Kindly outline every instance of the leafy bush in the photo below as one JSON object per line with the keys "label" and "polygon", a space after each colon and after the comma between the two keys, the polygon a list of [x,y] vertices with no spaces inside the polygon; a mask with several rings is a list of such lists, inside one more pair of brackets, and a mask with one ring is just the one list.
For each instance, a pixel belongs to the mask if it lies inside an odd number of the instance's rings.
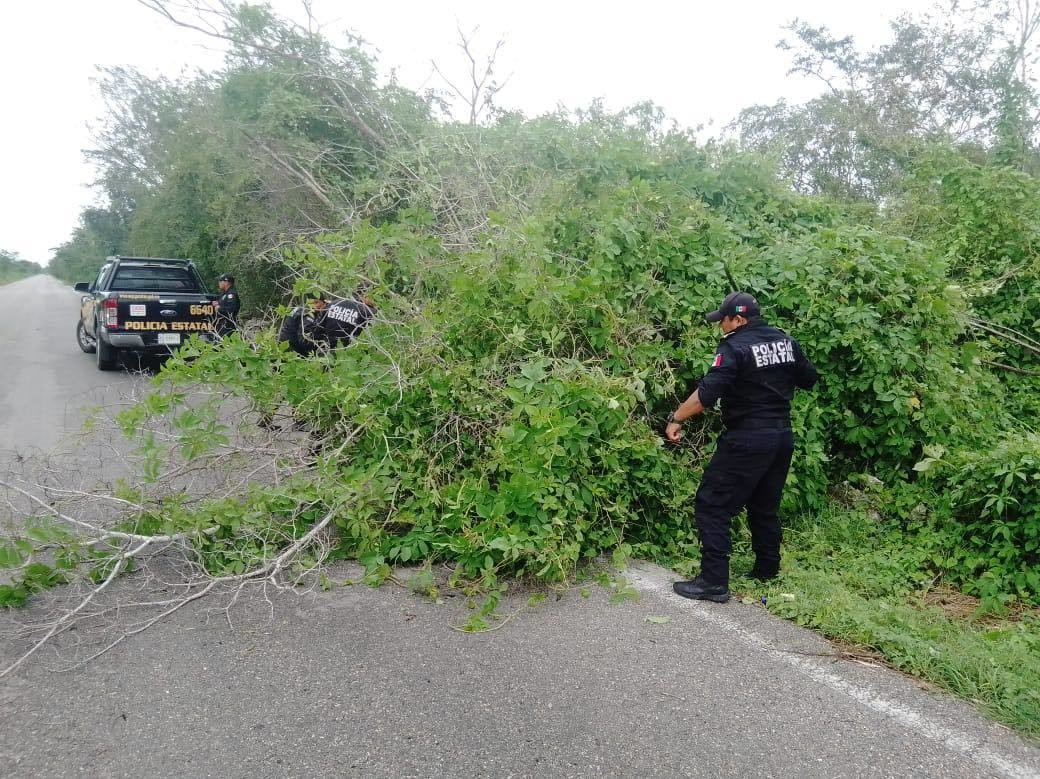
{"label": "leafy bush", "polygon": [[936,563],[968,592],[982,597],[986,604],[999,606],[1015,596],[1033,602],[1040,596],[1040,437],[1030,433],[1013,433],[994,446],[980,451],[960,450],[940,459],[942,452],[936,450],[917,467],[934,473],[933,482],[940,495],[939,518],[951,518],[939,527],[933,540],[940,552]]}
{"label": "leafy bush", "polygon": [[902,477],[929,441],[941,440],[952,446],[984,439],[1008,421],[1000,409],[1000,388],[961,349],[964,303],[946,283],[944,262],[918,244],[865,227],[842,227],[818,231],[796,242],[779,244],[756,260],[751,283],[791,327],[820,368],[824,379],[814,393],[811,419],[803,417],[801,426],[809,440],[834,460],[828,471],[838,477],[861,471],[872,472],[887,480]]}
{"label": "leafy bush", "polygon": [[926,244],[947,261],[949,280],[964,292],[972,318],[972,334],[981,347],[977,357],[998,369],[995,373],[1005,381],[1010,404],[1019,417],[1040,413],[1040,216],[1040,179],[1010,167],[979,163],[950,148],[940,147],[928,151],[915,164],[905,200],[896,208],[896,225]]}

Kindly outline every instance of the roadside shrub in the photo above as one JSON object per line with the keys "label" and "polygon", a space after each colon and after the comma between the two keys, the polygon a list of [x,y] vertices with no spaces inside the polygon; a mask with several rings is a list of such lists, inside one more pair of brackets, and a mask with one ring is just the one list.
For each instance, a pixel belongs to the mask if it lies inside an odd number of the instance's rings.
{"label": "roadside shrub", "polygon": [[1016,597],[1028,602],[1040,602],[1040,437],[1032,433],[1012,433],[1001,439],[997,445],[980,451],[956,451],[942,460],[943,452],[935,451],[917,467],[934,473],[931,481],[941,496],[937,513],[941,519],[934,540],[939,551],[936,562],[967,592],[982,597],[985,606],[999,606]]}
{"label": "roadside shrub", "polygon": [[781,243],[760,255],[749,272],[760,295],[777,313],[777,319],[796,334],[824,377],[813,395],[814,417],[802,419],[806,435],[833,459],[827,470],[834,478],[861,471],[872,472],[889,481],[903,477],[928,442],[939,440],[951,446],[985,439],[1008,420],[1000,409],[1001,388],[962,351],[958,342],[963,332],[963,300],[946,282],[944,261],[914,242],[860,226],[821,229],[797,241]]}
{"label": "roadside shrub", "polygon": [[974,323],[970,336],[978,341],[980,359],[986,359],[1006,385],[1008,401],[1019,417],[1040,414],[1040,215],[1040,179],[1014,167],[981,163],[967,158],[963,152],[940,146],[928,150],[912,165],[907,194],[894,210],[893,225],[928,245],[947,262],[950,283],[958,285],[967,299],[967,310],[983,321]]}

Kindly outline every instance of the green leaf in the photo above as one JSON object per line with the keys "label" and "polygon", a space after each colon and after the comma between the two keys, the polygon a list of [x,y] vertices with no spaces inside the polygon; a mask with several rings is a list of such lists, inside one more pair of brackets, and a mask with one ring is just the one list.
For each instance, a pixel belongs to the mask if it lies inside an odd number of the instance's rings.
{"label": "green leaf", "polygon": [[913,470],[917,472],[924,473],[933,469],[939,462],[939,460],[931,457],[926,457],[918,462],[913,466]]}
{"label": "green leaf", "polygon": [[20,551],[12,545],[0,543],[0,568],[13,568],[22,565],[25,559]]}

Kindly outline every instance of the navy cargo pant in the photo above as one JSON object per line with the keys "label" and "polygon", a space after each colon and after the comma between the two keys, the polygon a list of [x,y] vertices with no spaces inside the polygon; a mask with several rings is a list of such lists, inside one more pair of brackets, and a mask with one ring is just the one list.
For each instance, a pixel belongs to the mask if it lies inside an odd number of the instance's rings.
{"label": "navy cargo pant", "polygon": [[716,452],[704,472],[696,495],[695,514],[701,545],[701,575],[706,582],[728,586],[731,543],[730,521],[746,506],[756,561],[755,571],[768,577],[779,570],[781,533],[778,510],[793,451],[793,435],[788,423],[779,421],[750,421],[738,429],[725,431],[718,440]]}

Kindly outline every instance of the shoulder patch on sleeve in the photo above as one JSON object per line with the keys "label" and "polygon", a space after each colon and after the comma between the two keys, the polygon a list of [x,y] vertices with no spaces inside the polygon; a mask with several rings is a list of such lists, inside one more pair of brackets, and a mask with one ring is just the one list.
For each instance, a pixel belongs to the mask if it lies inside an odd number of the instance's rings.
{"label": "shoulder patch on sleeve", "polygon": [[711,367],[716,368],[721,367],[723,363],[723,355],[721,352],[716,354],[712,362]]}

